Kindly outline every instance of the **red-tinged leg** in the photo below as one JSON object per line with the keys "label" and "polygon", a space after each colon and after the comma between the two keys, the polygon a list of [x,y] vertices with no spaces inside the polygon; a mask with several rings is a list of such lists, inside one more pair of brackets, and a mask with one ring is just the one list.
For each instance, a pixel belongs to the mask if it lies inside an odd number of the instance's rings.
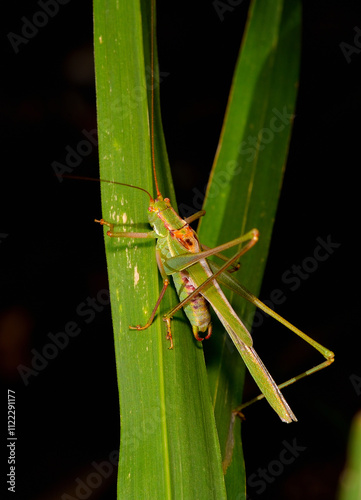
{"label": "red-tinged leg", "polygon": [[[130,329],[137,330],[144,330],[148,328],[152,323],[154,319],[157,310],[163,297],[168,286],[170,282],[166,279],[163,284],[163,287],[160,294],[155,306],[149,319],[145,325],[143,326],[138,325],[134,327],[133,326],[129,326]],[[172,342],[171,343],[173,346]]]}
{"label": "red-tinged leg", "polygon": [[95,220],[97,219],[93,220],[101,225],[104,225],[108,227],[109,227],[109,231],[107,231],[107,236],[111,237],[124,238],[156,238],[156,233],[155,235],[154,231],[149,231],[144,233],[136,232],[114,232],[114,224],[104,220],[105,219]]}

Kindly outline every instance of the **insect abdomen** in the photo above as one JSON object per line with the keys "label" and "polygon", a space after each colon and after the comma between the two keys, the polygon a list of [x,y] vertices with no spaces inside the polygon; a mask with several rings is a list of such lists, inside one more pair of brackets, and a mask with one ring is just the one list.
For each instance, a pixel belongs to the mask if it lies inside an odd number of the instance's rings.
{"label": "insect abdomen", "polygon": [[[191,301],[184,306],[184,310],[192,326],[196,326],[200,332],[204,332],[207,330],[211,320],[208,304],[205,298],[198,293]],[[183,271],[172,276],[180,299],[181,301],[191,294],[196,288],[191,281],[187,272]]]}

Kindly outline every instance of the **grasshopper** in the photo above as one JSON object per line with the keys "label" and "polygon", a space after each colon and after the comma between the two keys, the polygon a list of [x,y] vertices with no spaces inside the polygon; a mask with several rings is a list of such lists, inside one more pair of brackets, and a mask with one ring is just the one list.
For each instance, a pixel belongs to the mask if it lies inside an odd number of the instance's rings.
{"label": "grasshopper", "polygon": [[[183,308],[192,326],[193,334],[197,341],[208,339],[212,332],[211,319],[209,305],[211,305],[230,337],[262,393],[255,400],[265,397],[271,406],[283,421],[287,423],[298,420],[282,395],[280,389],[298,380],[331,364],[334,360],[334,353],[321,345],[295,327],[264,304],[238,282],[230,272],[238,268],[237,261],[256,244],[259,236],[257,229],[252,230],[234,240],[212,249],[202,247],[194,230],[190,227],[190,223],[202,217],[206,212],[201,211],[188,218],[182,219],[173,208],[168,198],[163,198],[158,186],[154,149],[154,85],[152,85],[151,98],[151,145],[153,173],[157,196],[153,198],[151,194],[141,187],[109,181],[104,181],[141,190],[149,196],[148,220],[152,230],[145,232],[118,232],[114,230],[114,223],[101,219],[94,221],[107,227],[107,236],[119,238],[147,238],[156,239],[156,260],[163,282],[162,290],[151,314],[145,325],[130,326],[131,329],[144,330],[152,324],[163,297],[170,283],[171,275],[180,300],[176,306],[164,315],[170,349],[174,348],[171,325],[171,319],[178,310]],[[278,387],[254,349],[251,335],[234,310],[223,292],[220,285],[226,286],[280,322],[320,352],[326,359],[321,363]],[[154,81],[154,36],[152,19],[151,54],[152,81]],[[228,259],[221,254],[224,250],[243,245],[232,258]],[[226,261],[223,265],[218,265],[206,259],[214,254]],[[252,402],[248,402],[234,411],[238,412]],[[154,6],[152,1],[152,16]]]}
{"label": "grasshopper", "polygon": [[[234,240],[212,249],[202,250],[197,235],[189,224],[205,214],[203,210],[184,220],[175,212],[168,198],[164,198],[159,191],[155,175],[157,194],[156,200],[144,189],[125,184],[127,186],[140,189],[148,194],[150,200],[148,219],[153,230],[145,233],[127,232],[115,232],[113,224],[103,219],[95,221],[110,228],[107,232],[108,237],[127,238],[150,238],[157,239],[156,250],[156,258],[159,270],[163,280],[163,287],[149,319],[145,325],[130,326],[131,329],[144,330],[152,324],[158,308],[170,282],[169,276],[172,276],[180,301],[174,308],[164,315],[163,319],[167,325],[167,338],[170,342],[170,349],[174,348],[171,327],[171,319],[178,310],[183,308],[191,324],[195,339],[201,341],[210,337],[212,329],[208,303],[212,306],[262,393],[263,394],[238,408],[236,412],[264,396],[283,422],[298,421],[279,389],[287,386],[308,375],[329,366],[334,360],[334,353],[321,345],[305,334],[264,304],[226,271],[258,241],[258,231],[254,229]],[[254,349],[251,335],[228,301],[219,284],[222,284],[249,301],[284,325],[320,352],[326,360],[313,368],[289,380],[278,387]],[[247,242],[229,261],[221,255],[222,251]],[[227,261],[221,266],[205,260],[212,255],[217,255]],[[206,333],[205,337],[200,336],[200,333]],[[238,269],[236,264],[232,270]]]}

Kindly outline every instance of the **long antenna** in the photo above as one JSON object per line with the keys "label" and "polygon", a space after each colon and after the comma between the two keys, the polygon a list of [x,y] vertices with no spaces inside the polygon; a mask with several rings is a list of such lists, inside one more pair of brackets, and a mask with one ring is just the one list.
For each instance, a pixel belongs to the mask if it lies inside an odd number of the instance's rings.
{"label": "long antenna", "polygon": [[[155,183],[158,198],[162,198],[159,188],[157,180],[155,157],[155,148],[154,125],[154,56],[154,44],[155,32],[154,28],[155,12],[155,0],[151,0],[151,121],[150,119],[151,127],[151,150],[152,164]],[[146,193],[149,197],[152,202],[154,200],[148,191],[140,187],[129,184],[113,181],[82,176],[70,175],[65,174],[60,177],[67,178],[99,182],[104,182],[108,183],[121,185],[137,189],[142,191]]]}
{"label": "long antenna", "polygon": [[97,182],[102,182],[119,185],[125,186],[137,189],[142,191],[146,193],[149,197],[152,202],[154,200],[153,199],[149,192],[143,188],[129,184],[108,180],[83,176],[69,175],[65,174],[60,177],[78,180],[92,181]]}
{"label": "long antenna", "polygon": [[154,28],[155,20],[155,0],[152,0],[151,5],[151,146],[152,164],[155,183],[158,198],[162,196],[159,190],[157,179],[155,159],[155,149],[154,126],[154,44],[155,32]]}

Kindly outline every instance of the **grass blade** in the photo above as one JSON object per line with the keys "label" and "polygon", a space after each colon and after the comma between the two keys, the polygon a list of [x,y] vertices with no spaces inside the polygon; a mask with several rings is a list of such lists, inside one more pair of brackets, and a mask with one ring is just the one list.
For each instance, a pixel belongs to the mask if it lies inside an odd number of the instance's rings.
{"label": "grass blade", "polygon": [[[130,331],[127,326],[141,324],[146,321],[158,297],[161,286],[155,258],[154,241],[112,239],[105,237],[120,400],[121,434],[118,480],[118,498],[125,499],[210,498],[225,499],[225,490],[218,439],[210,398],[202,346],[195,342],[187,322],[182,314],[177,315],[173,322],[175,350],[169,352],[162,315],[177,301],[174,291],[168,290],[156,320],[148,330],[139,332]],[[94,0],[96,80],[99,140],[100,178],[141,186],[153,194],[153,183],[151,167],[149,113],[150,67],[150,1]],[[102,215],[104,219],[118,223],[117,230],[145,231],[149,229],[147,222],[147,196],[140,191],[122,186],[102,183]],[[157,100],[155,137],[161,190],[174,201],[159,118],[159,109]]]}
{"label": "grass blade", "polygon": [[[285,1],[279,0],[275,2],[252,1],[241,51],[235,72],[221,137],[206,196],[204,207],[207,213],[200,223],[199,232],[201,241],[211,247],[233,239],[255,227],[260,231],[260,242],[243,259],[239,280],[255,294],[259,293],[268,251],[286,159],[295,104],[299,69],[301,8],[298,0]],[[241,402],[244,373],[244,366],[227,336],[218,337],[216,350],[214,336],[208,369],[212,397],[222,453],[225,454],[232,408]],[[240,476],[245,481],[238,422],[235,424],[236,445],[232,463],[226,474],[227,493],[231,499],[241,490],[245,491],[245,484],[240,487]],[[232,304],[247,326],[251,328],[254,309],[237,297],[232,297]]]}
{"label": "grass blade", "polygon": [[357,500],[361,498],[361,414],[359,411],[354,418],[351,427],[348,448],[347,461],[340,482],[338,496],[338,500]]}

